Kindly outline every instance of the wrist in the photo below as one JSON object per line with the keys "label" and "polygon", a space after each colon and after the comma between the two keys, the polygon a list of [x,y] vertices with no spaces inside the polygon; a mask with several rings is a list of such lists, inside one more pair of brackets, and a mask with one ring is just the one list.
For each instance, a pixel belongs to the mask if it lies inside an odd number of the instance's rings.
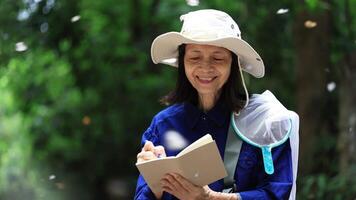
{"label": "wrist", "polygon": [[216,200],[217,198],[217,192],[213,191],[214,190],[209,190],[208,193],[208,198],[206,199],[212,200]]}
{"label": "wrist", "polygon": [[208,194],[209,200],[240,200],[239,195],[235,193],[225,193],[217,192],[210,190]]}

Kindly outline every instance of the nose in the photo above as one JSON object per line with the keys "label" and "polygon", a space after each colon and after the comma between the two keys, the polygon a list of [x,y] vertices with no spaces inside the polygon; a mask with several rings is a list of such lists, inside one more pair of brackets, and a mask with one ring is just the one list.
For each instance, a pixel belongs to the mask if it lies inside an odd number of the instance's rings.
{"label": "nose", "polygon": [[204,70],[209,71],[213,69],[213,63],[211,59],[205,59],[203,60],[202,60],[199,66],[200,68]]}

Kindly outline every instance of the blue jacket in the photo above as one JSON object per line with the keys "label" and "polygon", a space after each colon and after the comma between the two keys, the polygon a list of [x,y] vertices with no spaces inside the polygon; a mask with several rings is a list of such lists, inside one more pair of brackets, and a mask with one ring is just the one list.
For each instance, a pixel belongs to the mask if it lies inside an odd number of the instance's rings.
{"label": "blue jacket", "polygon": [[[142,137],[142,145],[148,140],[152,141],[154,145],[164,145],[167,156],[173,156],[179,153],[183,149],[173,148],[167,142],[166,134],[177,133],[188,145],[208,133],[213,137],[218,147],[220,154],[223,159],[229,124],[230,112],[219,102],[209,112],[205,113],[200,110],[195,106],[189,103],[177,104],[171,106],[165,109],[156,115],[148,129],[144,133]],[[237,191],[243,200],[256,199],[288,199],[291,191],[293,181],[291,151],[289,140],[281,145],[272,149],[275,172],[271,175],[266,174],[264,170],[261,150],[243,141],[234,178],[236,181]],[[149,188],[141,174],[138,179],[136,188],[135,199],[155,199],[155,197]],[[212,190],[221,192],[224,188],[223,178],[209,185]],[[177,199],[168,193],[164,193],[162,199],[167,200]]]}

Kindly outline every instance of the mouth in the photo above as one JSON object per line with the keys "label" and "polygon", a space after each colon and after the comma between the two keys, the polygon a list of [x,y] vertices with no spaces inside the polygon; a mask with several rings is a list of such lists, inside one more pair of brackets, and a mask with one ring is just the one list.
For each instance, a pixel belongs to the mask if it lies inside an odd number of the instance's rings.
{"label": "mouth", "polygon": [[202,77],[196,76],[197,79],[200,83],[204,84],[208,84],[214,81],[217,77],[218,76],[212,77]]}

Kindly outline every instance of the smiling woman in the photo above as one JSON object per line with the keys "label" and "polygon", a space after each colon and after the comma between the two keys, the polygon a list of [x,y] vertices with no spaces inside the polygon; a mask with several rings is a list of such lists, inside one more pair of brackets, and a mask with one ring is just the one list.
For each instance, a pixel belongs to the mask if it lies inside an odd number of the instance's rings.
{"label": "smiling woman", "polygon": [[[297,160],[294,153],[292,157],[291,144],[288,140],[276,147],[266,156],[262,156],[260,149],[247,141],[240,140],[249,136],[253,137],[255,133],[262,133],[260,140],[265,140],[263,131],[257,130],[260,126],[266,131],[278,132],[280,121],[273,120],[273,126],[265,128],[266,121],[273,119],[277,119],[280,113],[274,110],[273,115],[267,115],[271,109],[278,105],[263,95],[255,95],[249,96],[244,82],[242,70],[258,78],[264,76],[264,64],[260,57],[247,42],[241,39],[241,33],[236,23],[230,16],[223,12],[215,10],[199,10],[182,16],[180,20],[184,21],[181,33],[171,32],[160,35],[152,42],[151,53],[153,62],[169,64],[178,68],[176,88],[162,99],[163,103],[169,106],[155,116],[150,126],[144,133],[142,139],[142,150],[137,156],[137,163],[158,158],[164,156],[175,156],[181,149],[174,148],[167,138],[173,130],[188,145],[192,143],[207,133],[211,134],[217,145],[220,155],[224,160],[225,167],[228,168],[228,177],[204,186],[199,186],[177,173],[168,173],[161,180],[162,191],[153,193],[141,175],[138,177],[135,199],[224,199],[228,200],[249,199],[294,199],[295,187],[295,164],[292,168],[292,159]],[[239,135],[234,134],[230,124],[236,124],[241,129],[247,124],[258,124],[249,128]],[[253,116],[247,121],[243,121],[238,116],[243,116],[252,112]],[[264,166],[274,166],[274,171],[265,171]],[[178,62],[166,62],[166,60],[173,60]],[[265,158],[269,158],[268,162],[264,162]],[[238,122],[231,123],[230,119]],[[264,148],[270,150],[269,146]],[[234,164],[232,168],[230,163]]]}
{"label": "smiling woman", "polygon": [[[198,105],[201,109],[205,109],[201,103],[201,97],[208,93],[216,95],[210,101],[215,101],[221,98],[227,109],[237,112],[242,109],[246,102],[246,98],[245,91],[243,87],[244,84],[239,72],[238,65],[238,60],[237,55],[226,49],[221,47],[208,45],[186,44],[181,44],[178,48],[178,74],[176,88],[167,95],[162,98],[161,101],[164,105],[172,105],[178,103],[190,102],[195,105]],[[189,71],[194,68],[194,66],[205,73],[195,77],[197,80],[199,76],[199,81],[202,88],[196,88],[200,85],[195,84],[194,79],[194,75],[189,75]],[[206,59],[212,59],[209,61],[204,61],[204,56],[206,56],[202,52],[210,53],[204,48],[206,47],[218,50],[215,52],[211,53],[210,58],[205,58]],[[219,76],[220,86],[216,85],[215,77],[219,77],[215,73],[225,73],[224,79],[228,79],[221,81],[223,76]],[[220,66],[224,66],[223,62],[230,62],[224,67],[218,67]],[[201,52],[193,48],[200,48]],[[213,78],[215,81],[207,79],[205,78]],[[202,91],[209,89],[214,91]],[[210,110],[207,107],[205,111]],[[187,79],[191,76],[190,80]]]}

